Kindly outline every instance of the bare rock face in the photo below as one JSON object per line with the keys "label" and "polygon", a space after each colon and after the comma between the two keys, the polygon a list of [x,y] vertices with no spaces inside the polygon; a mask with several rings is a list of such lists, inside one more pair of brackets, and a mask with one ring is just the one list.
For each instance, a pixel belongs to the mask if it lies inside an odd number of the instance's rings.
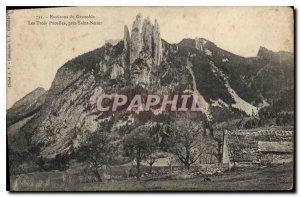
{"label": "bare rock face", "polygon": [[152,41],[153,43],[153,26],[151,22],[149,17],[148,17],[144,20],[142,30],[142,34],[143,48],[143,49],[150,54],[152,54],[153,50],[153,46]]}
{"label": "bare rock face", "polygon": [[108,70],[108,68],[106,64],[104,63],[106,62],[101,62],[99,63],[99,67],[100,69],[98,70],[102,73],[106,73]]}
{"label": "bare rock face", "polygon": [[162,55],[162,46],[160,32],[159,26],[157,20],[155,20],[153,31],[153,43],[154,47],[153,45],[154,51],[154,63],[157,65],[159,65],[161,61]]}
{"label": "bare rock face", "polygon": [[[154,65],[160,65],[161,60],[162,56],[162,45],[159,27],[157,20],[155,20],[154,26],[148,16],[144,21],[142,25],[142,18],[141,14],[138,14],[133,24],[130,37],[127,26],[124,27],[124,38],[123,59],[124,65],[130,65],[126,68],[128,68],[131,78],[131,83],[135,85],[140,85],[143,87],[150,83],[150,76],[151,70]],[[141,61],[134,61],[138,59]],[[129,57],[129,60],[126,58]]]}
{"label": "bare rock face", "polygon": [[119,77],[124,75],[124,69],[120,66],[118,64],[114,64],[112,68],[111,75],[110,74],[110,79],[117,79]]}
{"label": "bare rock face", "polygon": [[131,64],[138,58],[140,51],[141,53],[142,47],[142,43],[141,26],[141,22],[142,18],[141,14],[139,14],[136,16],[136,20],[133,23],[131,34],[130,47],[130,64]]}
{"label": "bare rock face", "polygon": [[201,51],[203,51],[203,43],[201,39],[199,38],[195,38],[195,48]]}
{"label": "bare rock face", "polygon": [[129,65],[130,61],[130,38],[129,31],[127,25],[125,25],[124,28],[124,46],[123,50],[124,58],[124,63],[125,65]]}
{"label": "bare rock face", "polygon": [[[139,14],[134,22],[132,27],[130,43],[130,64],[131,64],[138,58],[140,58],[140,54],[142,51],[145,53],[149,54],[149,57],[153,60],[151,64],[159,65],[161,61],[162,55],[162,46],[159,26],[157,20],[155,20],[154,26],[151,22],[150,18],[148,16],[143,22],[142,28],[141,25],[142,16]],[[128,37],[124,34],[124,44],[128,43],[125,41]],[[129,46],[124,46],[124,48],[128,47]]]}
{"label": "bare rock face", "polygon": [[150,69],[146,67],[142,67],[139,65],[135,65],[137,64],[133,65],[134,74],[131,75],[131,81],[133,85],[138,85],[144,88],[150,83]]}

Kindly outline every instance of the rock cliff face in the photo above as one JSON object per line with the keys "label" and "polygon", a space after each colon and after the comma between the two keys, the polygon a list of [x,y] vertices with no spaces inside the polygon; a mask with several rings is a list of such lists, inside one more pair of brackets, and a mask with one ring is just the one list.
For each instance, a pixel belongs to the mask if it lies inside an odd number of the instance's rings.
{"label": "rock cliff face", "polygon": [[[154,66],[159,66],[161,62],[162,56],[162,44],[159,27],[157,20],[155,20],[154,26],[148,16],[144,21],[142,25],[142,18],[141,14],[138,14],[132,26],[131,34],[130,36],[127,26],[125,26],[124,31],[124,58],[126,61],[128,56],[130,57],[128,70],[130,71],[131,80],[130,80],[133,85],[138,85],[145,87],[150,84],[151,78],[151,73]],[[138,58],[141,61],[135,62]]]}
{"label": "rock cliff face", "polygon": [[[16,106],[30,107],[33,103],[37,103],[38,110],[34,111],[34,116],[21,128],[23,132],[28,133],[29,145],[39,150],[42,157],[52,159],[59,155],[69,155],[76,151],[89,133],[101,130],[111,131],[115,141],[121,141],[126,133],[147,121],[155,121],[157,114],[148,113],[146,118],[141,114],[132,114],[124,112],[113,114],[98,113],[96,109],[97,98],[101,95],[127,92],[133,90],[161,94],[188,93],[197,95],[202,106],[201,121],[210,118],[215,121],[223,121],[231,115],[244,116],[252,116],[251,112],[258,110],[257,106],[266,102],[271,104],[284,90],[293,93],[294,86],[293,82],[294,78],[293,55],[286,52],[275,53],[270,51],[266,57],[264,50],[256,57],[247,58],[236,55],[219,48],[213,43],[205,39],[183,39],[180,43],[171,44],[161,39],[160,28],[157,21],[152,24],[148,17],[142,22],[142,16],[138,15],[133,23],[131,33],[125,25],[123,40],[114,45],[107,43],[102,47],[81,55],[67,62],[58,70],[50,89],[46,93],[42,91],[28,103],[21,101],[8,111],[9,117],[22,115],[23,107],[18,110]],[[289,109],[293,109],[293,94],[286,94],[290,96]]]}
{"label": "rock cliff face", "polygon": [[122,66],[121,68],[118,64],[114,64],[111,71],[110,79],[116,79],[121,76],[121,78],[124,74],[124,70]]}
{"label": "rock cliff face", "polygon": [[142,21],[142,17],[139,13],[136,18],[134,22],[133,23],[131,32],[130,49],[130,64],[131,64],[138,58],[140,53],[142,49],[142,37],[141,30],[142,32],[141,25]]}
{"label": "rock cliff face", "polygon": [[140,58],[140,53],[143,51],[148,54],[152,59],[153,57],[153,64],[159,65],[161,60],[162,52],[162,46],[159,27],[157,20],[155,20],[154,26],[152,23],[149,17],[148,17],[143,21],[143,25],[141,27],[142,16],[138,15],[135,20],[132,27],[131,36],[130,49],[131,47],[130,54],[130,61],[131,65],[139,56]]}
{"label": "rock cliff face", "polygon": [[153,32],[153,26],[151,22],[149,17],[148,17],[144,20],[142,28],[142,41],[143,49],[148,52],[152,55],[153,49],[153,39],[154,41]]}
{"label": "rock cliff face", "polygon": [[124,39],[123,37],[124,42],[124,46],[123,50],[124,56],[124,65],[125,65],[129,66],[130,60],[130,36],[129,31],[127,25],[125,25],[124,28]]}
{"label": "rock cliff face", "polygon": [[157,65],[159,65],[161,61],[162,55],[162,43],[160,35],[160,31],[158,23],[156,19],[155,20],[153,31],[153,43],[154,47],[153,45],[154,55],[154,63]]}

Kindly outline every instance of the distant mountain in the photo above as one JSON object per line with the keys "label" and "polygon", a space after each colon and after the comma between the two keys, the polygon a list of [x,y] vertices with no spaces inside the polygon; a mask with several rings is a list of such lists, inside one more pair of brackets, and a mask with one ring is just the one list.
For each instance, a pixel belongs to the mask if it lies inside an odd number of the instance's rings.
{"label": "distant mountain", "polygon": [[37,88],[25,96],[14,104],[11,108],[7,110],[7,124],[8,126],[13,124],[36,113],[44,103],[44,102],[46,95],[46,91],[42,88]]}
{"label": "distant mountain", "polygon": [[[201,108],[201,116],[198,121],[213,122],[225,121],[236,117],[257,116],[259,110],[267,106],[279,105],[281,111],[293,111],[294,105],[294,65],[293,54],[286,52],[273,52],[261,46],[256,57],[247,58],[236,55],[220,48],[213,43],[203,38],[189,39],[183,39],[179,44],[171,44],[161,38],[158,22],[152,24],[149,18],[143,20],[140,14],[133,23],[132,29],[130,34],[127,26],[124,27],[124,36],[123,40],[114,45],[107,43],[102,47],[79,56],[65,63],[57,72],[50,89],[45,94],[45,90],[37,89],[16,103],[12,108],[7,111],[8,126],[21,119],[36,114],[21,129],[30,135],[30,145],[39,148],[40,153],[43,157],[51,159],[60,154],[68,155],[74,152],[84,140],[88,133],[103,129],[110,130],[115,136],[116,141],[123,139],[124,133],[129,132],[145,121],[156,121],[156,114],[139,114],[122,112],[115,114],[99,114],[95,113],[96,100],[99,95],[104,94],[128,92],[133,90],[141,92],[153,92],[163,94],[169,94],[187,92],[199,95],[198,103]],[[287,104],[283,103],[282,99],[289,102]]]}

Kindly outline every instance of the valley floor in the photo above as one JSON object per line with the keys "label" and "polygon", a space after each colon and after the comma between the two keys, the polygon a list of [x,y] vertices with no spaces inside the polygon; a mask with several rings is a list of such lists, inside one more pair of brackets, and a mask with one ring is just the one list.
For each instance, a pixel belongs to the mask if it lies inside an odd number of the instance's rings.
{"label": "valley floor", "polygon": [[290,163],[279,166],[259,168],[239,168],[228,171],[218,175],[213,175],[209,177],[210,181],[204,182],[203,177],[196,177],[188,179],[172,178],[163,177],[163,176],[152,178],[144,178],[140,181],[136,181],[135,179],[123,180],[111,180],[103,182],[96,182],[73,185],[62,188],[53,188],[49,187],[37,188],[19,188],[19,190],[32,190],[53,191],[57,190],[74,191],[243,191],[248,190],[252,191],[289,190],[293,189],[293,164]]}
{"label": "valley floor", "polygon": [[147,180],[137,181],[133,180],[129,181],[124,181],[100,183],[84,184],[69,188],[67,190],[74,190],[92,191],[107,190],[111,191],[120,190],[131,191],[135,190],[142,191],[158,191],[156,190],[165,191],[222,191],[265,190],[291,190],[293,187],[293,164],[286,164],[281,166],[261,168],[243,168],[237,169],[218,175],[210,177],[211,181],[204,182],[202,177],[196,177],[191,179],[175,180]]}

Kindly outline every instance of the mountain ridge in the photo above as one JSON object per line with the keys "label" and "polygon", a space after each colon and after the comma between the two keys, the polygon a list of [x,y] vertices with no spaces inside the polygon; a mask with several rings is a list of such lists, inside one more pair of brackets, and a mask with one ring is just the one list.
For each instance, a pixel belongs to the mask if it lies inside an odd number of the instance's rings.
{"label": "mountain ridge", "polygon": [[[124,36],[123,40],[114,45],[107,43],[101,47],[78,56],[67,62],[59,68],[42,104],[35,112],[35,116],[26,123],[21,129],[29,135],[29,144],[33,147],[39,147],[41,156],[51,159],[60,154],[70,155],[79,147],[89,133],[105,129],[108,125],[112,128],[117,128],[117,140],[123,139],[122,127],[134,128],[144,122],[138,114],[116,114],[112,116],[96,115],[93,111],[98,95],[130,91],[134,89],[144,92],[155,92],[163,94],[169,94],[186,91],[196,93],[201,98],[199,102],[202,109],[200,121],[218,121],[215,117],[225,114],[229,120],[233,116],[258,116],[259,106],[266,103],[271,104],[280,92],[293,89],[293,78],[286,80],[286,76],[293,77],[293,60],[285,53],[278,55],[262,48],[258,56],[249,58],[236,55],[220,48],[215,44],[203,38],[189,39],[184,39],[177,44],[171,44],[160,38],[159,26],[156,20],[154,26],[147,17],[142,24],[141,14],[135,20],[130,34],[127,26],[124,27]],[[280,66],[286,64],[284,68]]]}

